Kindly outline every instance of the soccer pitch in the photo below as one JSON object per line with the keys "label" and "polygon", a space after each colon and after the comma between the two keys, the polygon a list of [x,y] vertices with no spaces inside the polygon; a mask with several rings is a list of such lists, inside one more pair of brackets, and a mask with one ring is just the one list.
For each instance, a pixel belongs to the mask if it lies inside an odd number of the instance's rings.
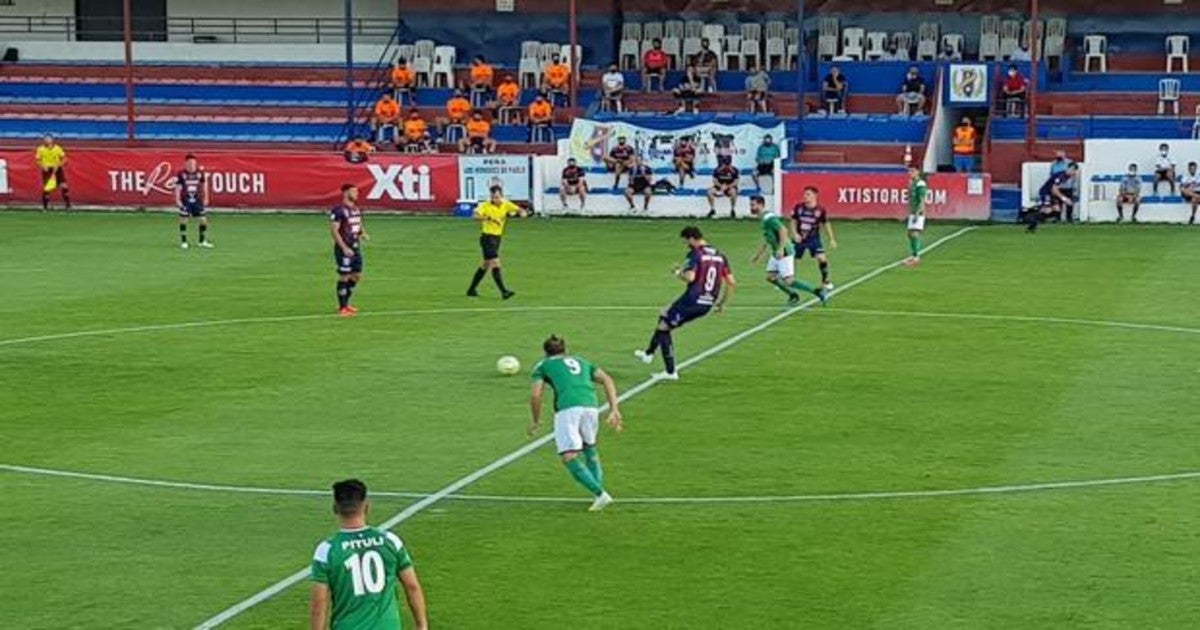
{"label": "soccer pitch", "polygon": [[[334,479],[361,477],[373,491],[372,523],[408,513],[398,527],[425,586],[433,628],[1200,628],[1200,368],[1200,231],[1161,226],[1049,226],[1032,236],[1013,226],[931,225],[926,244],[950,237],[913,270],[893,264],[906,254],[902,224],[840,222],[831,267],[840,290],[830,304],[780,316],[784,299],[747,260],[761,238],[753,222],[701,222],[712,243],[729,255],[740,286],[730,310],[689,324],[675,335],[683,380],[645,385],[650,370],[631,355],[647,341],[659,310],[682,290],[668,271],[683,258],[678,221],[528,220],[512,222],[503,249],[506,281],[519,295],[502,303],[488,279],[475,301],[462,296],[478,257],[475,225],[455,218],[366,217],[371,240],[355,320],[335,317],[329,228],[321,215],[213,217],[214,251],[178,251],[172,215],[0,213],[0,373],[5,384],[0,410],[0,628],[192,628],[308,566],[315,544],[336,529],[327,490]],[[548,447],[526,439],[528,378],[497,375],[495,358],[515,354],[528,371],[551,332],[610,373],[625,393],[626,431],[600,434],[608,485],[618,501],[597,515]],[[222,628],[306,628],[306,582],[250,606]],[[442,497],[449,485],[470,475],[479,479]],[[811,282],[816,266],[807,258],[798,267]]]}

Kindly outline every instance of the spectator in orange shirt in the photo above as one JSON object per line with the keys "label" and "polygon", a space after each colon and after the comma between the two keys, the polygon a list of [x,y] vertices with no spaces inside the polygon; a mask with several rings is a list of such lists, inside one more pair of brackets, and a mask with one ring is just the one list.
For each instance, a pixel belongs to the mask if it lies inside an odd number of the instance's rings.
{"label": "spectator in orange shirt", "polygon": [[519,123],[520,113],[520,106],[521,88],[512,75],[506,75],[497,88],[497,97],[495,105],[495,118],[503,124],[508,120],[504,114],[508,112],[514,113]]}
{"label": "spectator in orange shirt", "polygon": [[[530,129],[530,142],[534,142],[536,138],[548,136],[550,142],[554,141],[553,126],[553,116],[554,106],[546,97],[545,93],[539,93],[535,100],[528,108],[528,117]],[[548,131],[544,136],[539,132],[544,129]]]}
{"label": "spectator in orange shirt", "polygon": [[473,107],[478,108],[484,107],[491,99],[494,77],[494,69],[482,55],[477,55],[470,69],[470,87],[471,103]]}
{"label": "spectator in orange shirt", "polygon": [[393,69],[391,75],[391,80],[395,101],[402,103],[404,94],[408,96],[409,105],[416,105],[415,96],[415,74],[408,66],[406,59],[400,58]]}
{"label": "spectator in orange shirt", "polygon": [[551,64],[545,68],[543,73],[542,90],[549,93],[552,105],[557,106],[565,104],[568,91],[571,72],[569,67],[561,61],[560,55],[553,55]]}
{"label": "spectator in orange shirt", "polygon": [[427,152],[431,151],[430,135],[428,131],[427,123],[422,119],[418,110],[412,109],[407,119],[404,123],[404,137],[406,150],[410,152]]}
{"label": "spectator in orange shirt", "polygon": [[375,152],[375,147],[363,138],[359,137],[355,137],[345,145],[344,152],[345,159],[350,163],[357,164],[368,161],[370,155]]}
{"label": "spectator in orange shirt", "polygon": [[491,123],[484,118],[481,111],[476,110],[472,114],[470,119],[466,124],[466,136],[458,142],[460,153],[467,153],[469,148],[476,153],[482,152],[491,153],[495,151],[495,141],[490,137]]}
{"label": "spectator in orange shirt", "polygon": [[472,109],[471,103],[465,96],[464,90],[460,89],[456,90],[446,104],[447,117],[439,122],[439,130],[445,140],[445,134],[450,127],[461,127],[460,131],[465,135],[465,126],[467,121],[470,116]]}
{"label": "spectator in orange shirt", "polygon": [[401,112],[399,103],[390,94],[384,93],[375,104],[372,119],[372,129],[374,134],[375,142],[381,142],[384,130],[390,129],[392,140],[396,139],[397,128],[400,124]]}

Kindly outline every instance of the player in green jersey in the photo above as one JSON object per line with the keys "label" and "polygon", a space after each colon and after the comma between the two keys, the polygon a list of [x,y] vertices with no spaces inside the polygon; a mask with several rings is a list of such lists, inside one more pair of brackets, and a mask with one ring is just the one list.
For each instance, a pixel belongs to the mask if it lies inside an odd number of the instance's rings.
{"label": "player in green jersey", "polygon": [[788,295],[788,305],[800,304],[801,299],[799,291],[810,293],[825,303],[827,293],[795,278],[795,247],[786,223],[777,213],[766,210],[764,197],[760,195],[750,197],[750,210],[752,215],[761,219],[762,236],[764,240],[750,261],[755,264],[760,262],[769,248],[770,254],[766,269],[766,280]]}
{"label": "player in green jersey", "polygon": [[310,630],[400,630],[402,626],[396,598],[397,581],[402,585],[418,630],[428,630],[425,598],[410,557],[400,538],[390,531],[369,527],[366,523],[370,506],[365,483],[352,479],[333,484],[334,505],[333,510],[341,524],[339,532],[321,542],[316,549],[311,567]]}
{"label": "player in green jersey", "polygon": [[603,473],[596,445],[599,426],[599,404],[594,385],[600,384],[604,389],[609,409],[608,424],[618,431],[622,428],[618,397],[613,379],[606,373],[583,358],[568,354],[565,339],[552,335],[542,345],[546,356],[533,368],[530,406],[533,419],[527,432],[532,435],[540,430],[544,386],[548,383],[554,392],[554,434],[556,446],[564,464],[573,477],[595,497],[589,511],[600,511],[614,500],[605,490]]}
{"label": "player in green jersey", "polygon": [[925,175],[918,167],[912,165],[909,169],[908,201],[909,207],[909,214],[907,220],[907,232],[910,252],[910,256],[903,262],[910,267],[919,264],[922,247],[922,234],[925,226],[926,206],[928,187]]}

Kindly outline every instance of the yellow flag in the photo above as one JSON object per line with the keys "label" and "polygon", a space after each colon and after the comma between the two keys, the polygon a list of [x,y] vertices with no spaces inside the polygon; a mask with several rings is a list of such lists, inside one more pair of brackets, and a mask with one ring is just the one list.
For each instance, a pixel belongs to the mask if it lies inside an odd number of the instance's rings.
{"label": "yellow flag", "polygon": [[58,186],[57,179],[55,175],[51,175],[46,181],[44,185],[44,192],[52,192],[56,190]]}

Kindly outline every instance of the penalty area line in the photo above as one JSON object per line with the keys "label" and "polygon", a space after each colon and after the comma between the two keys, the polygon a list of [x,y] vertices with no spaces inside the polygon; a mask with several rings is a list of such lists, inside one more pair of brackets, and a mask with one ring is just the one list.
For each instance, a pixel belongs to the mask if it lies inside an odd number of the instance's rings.
{"label": "penalty area line", "polygon": [[[462,477],[434,493],[419,500],[377,526],[389,530],[492,473],[522,458],[552,441],[554,435],[546,434],[529,443]],[[259,592],[235,604],[197,625],[195,630],[208,630],[217,627],[308,578],[310,570],[306,567],[278,581]],[[786,310],[720,342],[706,350],[680,363],[677,368],[682,371],[739,343],[818,303],[815,298]],[[843,284],[832,292],[833,297],[904,264],[901,259],[877,268]],[[617,400],[624,402],[648,390],[660,381],[650,377],[622,393]],[[923,252],[930,252],[976,229],[973,225],[958,230],[931,243]]]}

